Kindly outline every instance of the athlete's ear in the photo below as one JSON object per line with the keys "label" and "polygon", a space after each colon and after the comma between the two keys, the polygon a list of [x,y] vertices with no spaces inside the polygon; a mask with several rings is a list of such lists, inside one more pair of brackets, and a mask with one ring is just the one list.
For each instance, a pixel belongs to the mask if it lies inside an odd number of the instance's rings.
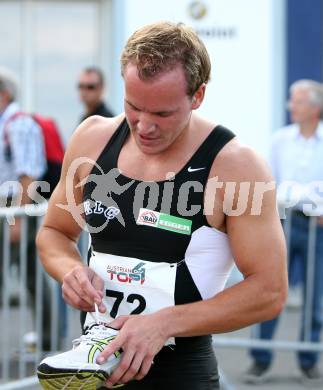
{"label": "athlete's ear", "polygon": [[203,82],[194,94],[192,98],[192,107],[191,105],[192,110],[199,108],[202,103],[204,99],[205,94],[206,84],[204,83]]}

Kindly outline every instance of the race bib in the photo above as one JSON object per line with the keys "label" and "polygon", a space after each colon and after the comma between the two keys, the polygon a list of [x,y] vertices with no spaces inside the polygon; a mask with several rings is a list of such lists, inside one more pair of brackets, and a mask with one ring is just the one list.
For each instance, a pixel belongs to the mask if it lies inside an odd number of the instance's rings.
{"label": "race bib", "polygon": [[[120,315],[139,314],[146,314],[153,313],[161,309],[175,305],[174,297],[177,263],[156,263],[138,259],[108,254],[97,252],[93,252],[89,265],[104,281],[104,290],[105,296],[103,301],[107,309],[105,314],[100,313],[98,320],[103,322],[108,323]],[[86,317],[85,326],[89,325],[94,322],[93,314],[88,313]],[[174,344],[174,338],[170,338],[165,344]]]}

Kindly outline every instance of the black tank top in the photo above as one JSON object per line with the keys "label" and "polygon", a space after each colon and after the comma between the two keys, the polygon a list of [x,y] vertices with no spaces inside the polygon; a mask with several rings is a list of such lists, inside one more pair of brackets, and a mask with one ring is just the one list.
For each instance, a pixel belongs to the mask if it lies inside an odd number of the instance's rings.
{"label": "black tank top", "polygon": [[[176,262],[182,259],[190,239],[190,235],[180,234],[174,234],[166,230],[152,229],[136,224],[140,207],[150,209],[178,217],[191,219],[192,223],[192,233],[203,225],[209,226],[203,211],[204,205],[204,190],[213,161],[223,146],[233,138],[234,134],[229,130],[219,125],[211,132],[191,158],[172,180],[167,180],[155,182],[143,182],[125,177],[117,168],[117,163],[120,151],[130,132],[128,123],[124,120],[113,135],[98,158],[96,163],[84,188],[83,200],[88,211],[85,216],[87,224],[93,227],[99,227],[106,223],[106,227],[100,232],[91,234],[92,246],[95,251],[133,257],[138,257],[151,261],[163,261]],[[107,219],[107,216],[113,217],[113,207],[118,208],[121,213],[115,218]],[[97,175],[101,179],[91,181],[92,175]],[[108,208],[112,208],[110,215]]]}
{"label": "black tank top", "polygon": [[[201,231],[200,227],[210,227],[203,212],[204,204],[204,191],[213,162],[219,151],[235,136],[232,132],[222,126],[216,126],[181,170],[171,179],[157,182],[145,182],[132,179],[125,176],[117,169],[118,158],[123,145],[130,134],[129,127],[125,119],[104,148],[90,174],[84,188],[83,201],[87,225],[93,230],[91,234],[91,251],[107,253],[113,255],[135,258],[145,261],[155,262],[184,263],[177,268],[175,290],[175,304],[189,303],[203,299],[202,287],[194,280],[188,265],[184,261],[187,250],[192,247],[191,239],[194,232]],[[171,224],[171,229],[152,228],[149,224],[149,218],[153,218],[155,212],[162,213],[175,219],[179,224]],[[207,238],[206,242],[212,242],[209,249],[212,254],[212,261],[224,262],[221,247],[219,259],[213,256],[213,236]],[[142,209],[148,210],[148,219],[146,224],[138,224],[138,216]],[[193,247],[197,248],[196,242],[201,242],[206,229],[202,230],[200,234],[195,236]],[[181,221],[191,224],[189,231],[176,230],[178,226],[182,228]],[[200,284],[206,284],[203,279]]]}

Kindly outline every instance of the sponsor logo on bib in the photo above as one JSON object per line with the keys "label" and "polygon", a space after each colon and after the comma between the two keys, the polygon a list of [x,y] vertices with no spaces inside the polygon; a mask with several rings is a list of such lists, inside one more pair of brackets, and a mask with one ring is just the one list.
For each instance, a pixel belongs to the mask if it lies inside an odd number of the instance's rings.
{"label": "sponsor logo on bib", "polygon": [[142,225],[149,226],[170,231],[183,234],[191,235],[191,229],[192,221],[187,219],[182,218],[173,216],[168,214],[156,212],[148,209],[140,208],[137,223],[138,225]]}
{"label": "sponsor logo on bib", "polygon": [[[158,221],[158,217],[155,212],[148,210],[147,210],[142,213],[139,213],[139,217],[137,218],[141,221],[140,222],[139,224],[148,225],[156,225]],[[146,209],[142,209],[140,210],[144,210]]]}
{"label": "sponsor logo on bib", "polygon": [[145,270],[146,272],[144,265],[146,264],[143,262],[139,262],[135,267],[131,268],[121,267],[123,266],[109,265],[107,267],[107,272],[110,277],[110,280],[117,280],[118,282],[125,283],[137,283],[144,284],[145,280]]}

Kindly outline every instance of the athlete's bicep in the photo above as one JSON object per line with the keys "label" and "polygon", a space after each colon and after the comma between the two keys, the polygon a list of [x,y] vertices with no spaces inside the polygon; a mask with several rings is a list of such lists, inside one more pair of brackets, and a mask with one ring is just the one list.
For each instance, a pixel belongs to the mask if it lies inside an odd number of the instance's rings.
{"label": "athlete's bicep", "polygon": [[223,210],[226,216],[226,229],[229,237],[231,249],[237,265],[246,278],[253,276],[258,277],[266,285],[271,284],[273,288],[283,288],[286,280],[286,253],[284,236],[277,211],[275,185],[269,169],[263,159],[250,149],[237,143],[232,143],[231,146],[220,160],[218,166],[219,180],[224,183],[222,190]]}
{"label": "athlete's bicep", "polygon": [[277,280],[286,278],[286,254],[285,243],[281,225],[277,216],[273,213],[268,213],[264,212],[259,215],[247,215],[227,217],[227,230],[230,242],[230,246],[236,263],[238,267],[245,277],[261,274],[265,278],[269,278],[273,277]]}
{"label": "athlete's bicep", "polygon": [[67,196],[66,185],[62,179],[55,189],[50,199],[47,212],[43,222],[43,228],[50,228],[60,232],[72,239],[76,241],[84,225],[81,189],[76,187],[73,183],[69,184],[71,188],[74,188],[72,192]]}
{"label": "athlete's bicep", "polygon": [[80,186],[80,174],[79,172],[81,164],[78,162],[80,161],[78,144],[83,143],[82,126],[74,134],[69,144],[64,157],[60,180],[52,194],[48,205],[48,209],[42,227],[54,229],[64,234],[74,240],[76,240],[84,226],[82,196],[82,186]]}

